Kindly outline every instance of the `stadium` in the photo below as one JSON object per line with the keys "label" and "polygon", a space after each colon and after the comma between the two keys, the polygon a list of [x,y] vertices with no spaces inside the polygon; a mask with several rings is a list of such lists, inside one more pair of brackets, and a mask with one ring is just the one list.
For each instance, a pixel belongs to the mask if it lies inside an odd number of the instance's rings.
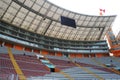
{"label": "stadium", "polygon": [[117,37],[115,37],[111,28],[114,21],[117,15],[103,16],[99,16],[82,14],[70,11],[54,4],[47,0],[0,0],[0,80],[120,80],[120,31]]}

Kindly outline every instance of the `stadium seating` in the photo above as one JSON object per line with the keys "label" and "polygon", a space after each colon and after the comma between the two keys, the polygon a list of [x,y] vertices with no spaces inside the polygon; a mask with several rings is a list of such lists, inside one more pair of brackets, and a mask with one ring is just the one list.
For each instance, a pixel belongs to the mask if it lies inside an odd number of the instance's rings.
{"label": "stadium seating", "polygon": [[[37,58],[36,53],[31,53],[29,54],[28,52],[20,51],[20,52],[16,50],[16,51],[12,49],[14,57],[17,63],[24,74],[27,78],[27,80],[40,80],[38,79],[45,80],[69,80],[69,78],[64,75],[67,74],[68,75],[75,80],[99,80],[95,75],[99,76],[104,79],[107,80],[112,80],[112,79],[116,80],[120,78],[119,74],[114,73],[114,72],[109,69],[102,66],[97,63],[95,63],[92,59],[96,60],[96,62],[101,62],[103,64],[111,63],[110,60],[112,60],[113,64],[117,66],[119,66],[118,62],[113,58],[111,57],[93,58],[72,58],[70,59],[64,56],[62,57],[47,55],[45,56],[50,62],[51,63],[57,68],[60,69],[60,72],[50,72],[46,65],[45,65],[38,59]],[[1,68],[0,71],[2,74],[2,76],[0,73],[0,78],[3,79],[6,77],[8,78],[8,75],[13,75],[11,74],[17,75],[17,74],[13,66],[9,56],[6,52],[2,52],[1,48],[0,59]],[[81,66],[82,67],[80,67],[74,64],[77,64]],[[7,50],[7,48],[5,47],[3,48]],[[17,54],[14,52],[18,52]],[[63,73],[61,73],[62,71]],[[64,72],[65,74],[63,74]],[[14,77],[16,77],[15,75]],[[104,61],[105,60],[107,61]]]}

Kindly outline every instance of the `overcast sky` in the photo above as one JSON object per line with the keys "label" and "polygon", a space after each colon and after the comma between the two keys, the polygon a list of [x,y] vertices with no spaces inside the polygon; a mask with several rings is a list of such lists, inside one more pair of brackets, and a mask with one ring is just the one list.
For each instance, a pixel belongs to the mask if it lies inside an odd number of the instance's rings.
{"label": "overcast sky", "polygon": [[105,17],[107,15],[117,15],[117,16],[112,26],[113,26],[112,28],[115,35],[117,35],[120,30],[120,6],[119,8],[120,4],[120,0],[47,0],[49,1],[56,4],[56,5],[61,6],[61,7],[69,10],[75,12],[84,14],[93,15],[99,15],[99,9],[102,8],[100,9],[105,9],[105,14],[104,12]]}

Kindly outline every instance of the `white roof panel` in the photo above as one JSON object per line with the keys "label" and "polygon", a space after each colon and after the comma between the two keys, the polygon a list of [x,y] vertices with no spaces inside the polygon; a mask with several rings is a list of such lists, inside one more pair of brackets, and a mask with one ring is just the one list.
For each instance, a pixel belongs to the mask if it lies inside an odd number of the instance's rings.
{"label": "white roof panel", "polygon": [[[20,27],[24,29],[28,30],[44,35],[51,37],[63,39],[70,40],[100,40],[104,39],[105,34],[111,26],[113,22],[115,19],[116,15],[104,16],[85,15],[83,14],[73,12],[62,8],[58,6],[53,4],[46,0],[12,0],[12,2],[11,4],[11,0],[1,0],[0,3],[0,19],[15,25],[16,27]],[[62,25],[61,22],[61,16],[64,16],[70,18],[75,19],[76,25],[77,28],[73,28],[69,26]]]}

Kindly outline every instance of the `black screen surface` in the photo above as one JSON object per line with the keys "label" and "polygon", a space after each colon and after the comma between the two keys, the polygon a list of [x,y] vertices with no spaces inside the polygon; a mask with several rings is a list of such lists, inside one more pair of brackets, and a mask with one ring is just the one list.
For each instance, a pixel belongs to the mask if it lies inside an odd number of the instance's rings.
{"label": "black screen surface", "polygon": [[69,18],[62,16],[61,17],[61,24],[64,25],[69,26],[75,28],[76,28],[76,24],[74,19]]}

